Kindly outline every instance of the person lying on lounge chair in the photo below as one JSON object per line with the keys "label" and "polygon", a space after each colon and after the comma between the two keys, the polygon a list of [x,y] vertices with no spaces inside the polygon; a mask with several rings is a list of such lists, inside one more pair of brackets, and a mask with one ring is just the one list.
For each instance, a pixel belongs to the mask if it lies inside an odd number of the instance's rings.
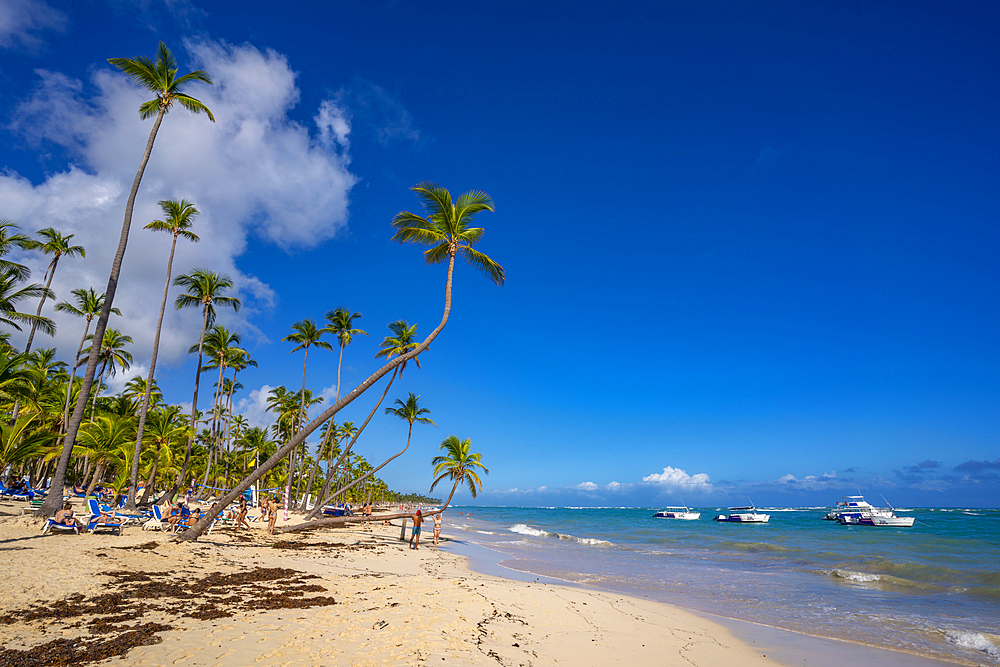
{"label": "person lying on lounge chair", "polygon": [[172,532],[176,526],[181,520],[182,502],[178,501],[171,507],[167,521],[168,521],[168,525],[164,528],[164,532]]}
{"label": "person lying on lounge chair", "polygon": [[61,510],[57,511],[53,519],[55,522],[63,525],[80,527],[74,515],[71,503],[67,502]]}

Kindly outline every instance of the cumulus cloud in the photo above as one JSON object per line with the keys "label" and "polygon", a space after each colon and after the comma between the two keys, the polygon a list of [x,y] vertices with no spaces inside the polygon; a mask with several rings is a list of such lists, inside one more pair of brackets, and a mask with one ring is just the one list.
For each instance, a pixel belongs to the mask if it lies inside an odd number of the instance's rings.
{"label": "cumulus cloud", "polygon": [[815,490],[829,488],[830,486],[843,484],[837,477],[835,470],[818,476],[814,475],[808,475],[800,479],[790,473],[784,475],[776,480],[777,483],[783,485],[792,485],[799,489]]}
{"label": "cumulus cloud", "polygon": [[666,490],[678,489],[700,491],[710,491],[712,487],[708,473],[697,473],[689,476],[684,470],[667,466],[662,473],[655,473],[643,477],[642,481],[650,484],[654,484]]}
{"label": "cumulus cloud", "polygon": [[[308,127],[291,119],[288,112],[300,101],[295,74],[286,57],[272,50],[203,40],[186,44],[191,61],[184,69],[201,68],[211,73],[215,86],[193,85],[187,90],[213,110],[217,123],[176,106],[163,121],[137,198],[128,250],[115,303],[124,313],[110,324],[135,338],[135,358],[148,357],[154,330],[162,291],[170,237],[142,230],[144,224],[163,215],[156,201],[173,198],[193,200],[201,212],[194,227],[201,243],[178,242],[173,275],[201,267],[230,274],[244,306],[239,315],[220,310],[220,323],[254,333],[249,317],[274,305],[275,293],[262,279],[239,271],[236,262],[252,233],[284,249],[307,248],[334,237],[347,223],[350,191],[358,179],[349,171],[348,137],[351,129],[344,111],[333,99],[322,102]],[[29,232],[49,226],[74,235],[74,242],[87,247],[87,259],[62,259],[53,286],[59,300],[68,300],[71,288],[92,287],[103,292],[118,237],[126,199],[153,122],[140,120],[136,109],[150,97],[112,68],[98,68],[86,84],[57,72],[39,71],[37,88],[18,108],[12,129],[33,145],[62,147],[73,163],[36,184],[11,171],[0,173],[0,198],[4,203],[4,214]],[[201,322],[195,310],[177,311],[169,308],[165,318],[160,354],[165,363],[182,359]],[[61,350],[75,349],[83,324],[53,310],[51,300],[43,313],[55,319],[60,329],[55,342],[43,336],[35,346],[57,345]],[[29,253],[21,259],[40,277],[48,259]]]}
{"label": "cumulus cloud", "polygon": [[30,49],[36,48],[42,43],[37,33],[46,30],[64,31],[68,22],[66,15],[50,6],[41,0],[4,0],[0,5],[0,48],[12,48],[18,46]]}
{"label": "cumulus cloud", "polygon": [[573,488],[585,491],[595,491],[600,488],[598,484],[588,481],[575,485]]}
{"label": "cumulus cloud", "polygon": [[275,387],[265,384],[258,389],[251,390],[247,395],[234,401],[234,414],[242,414],[246,419],[250,427],[259,427],[268,428],[275,422],[274,415],[267,411],[267,400],[269,393]]}

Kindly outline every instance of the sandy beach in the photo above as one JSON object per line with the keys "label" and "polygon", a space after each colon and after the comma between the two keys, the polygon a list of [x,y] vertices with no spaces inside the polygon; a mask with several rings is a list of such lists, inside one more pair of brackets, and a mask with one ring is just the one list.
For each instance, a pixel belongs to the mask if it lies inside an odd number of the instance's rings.
{"label": "sandy beach", "polygon": [[399,540],[400,527],[350,528],[268,536],[259,522],[248,532],[223,527],[193,544],[177,543],[167,534],[130,525],[121,537],[106,533],[41,535],[41,525],[31,516],[17,516],[21,503],[0,502],[0,544],[8,584],[0,605],[0,665],[80,664],[101,659],[107,665],[391,665],[395,664],[502,665],[737,665],[776,664],[721,626],[669,605],[579,588],[500,578],[472,572],[465,558],[425,544],[415,551]]}

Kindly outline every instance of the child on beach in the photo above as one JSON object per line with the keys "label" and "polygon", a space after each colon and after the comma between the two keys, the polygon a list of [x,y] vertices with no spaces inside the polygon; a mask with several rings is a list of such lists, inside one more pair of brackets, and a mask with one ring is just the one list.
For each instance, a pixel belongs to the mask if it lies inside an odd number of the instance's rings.
{"label": "child on beach", "polygon": [[433,526],[433,543],[435,547],[437,547],[440,535],[442,524],[442,515],[439,511],[439,513],[435,514],[433,518],[434,523]]}
{"label": "child on beach", "polygon": [[410,543],[410,548],[416,550],[419,546],[419,539],[421,532],[421,525],[423,520],[421,511],[419,508],[413,516],[413,525]]}

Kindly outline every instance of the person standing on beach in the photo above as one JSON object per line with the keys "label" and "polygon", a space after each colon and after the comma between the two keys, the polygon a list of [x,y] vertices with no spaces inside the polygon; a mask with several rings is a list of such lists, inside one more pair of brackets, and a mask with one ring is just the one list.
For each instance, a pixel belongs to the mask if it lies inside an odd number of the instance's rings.
{"label": "person standing on beach", "polygon": [[276,500],[272,499],[269,508],[270,513],[268,523],[268,527],[267,531],[269,535],[273,535],[278,512],[278,504]]}
{"label": "person standing on beach", "polygon": [[237,519],[237,529],[242,530],[245,524],[247,530],[250,528],[249,524],[246,519],[248,511],[247,497],[243,496],[240,496],[239,507],[239,513]]}
{"label": "person standing on beach", "polygon": [[435,514],[433,518],[433,543],[435,547],[437,547],[439,540],[442,524],[442,515],[439,511],[439,513]]}
{"label": "person standing on beach", "polygon": [[410,548],[416,550],[419,546],[419,539],[421,532],[421,525],[423,520],[421,510],[418,509],[413,516],[413,525],[410,543]]}

